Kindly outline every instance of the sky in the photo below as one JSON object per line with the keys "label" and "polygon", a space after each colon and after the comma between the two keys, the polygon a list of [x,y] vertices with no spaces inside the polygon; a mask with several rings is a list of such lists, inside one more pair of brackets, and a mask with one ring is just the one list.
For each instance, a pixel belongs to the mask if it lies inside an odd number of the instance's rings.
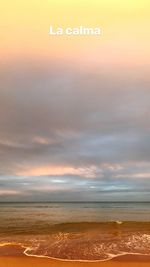
{"label": "sky", "polygon": [[[0,2],[0,22],[1,26],[0,37],[0,159],[0,201],[150,201],[150,73],[150,2],[146,0],[100,0],[75,0],[52,0],[42,1],[34,0],[10,1],[6,0]],[[88,27],[100,27],[102,31],[102,36],[52,36],[48,34],[50,25],[57,27],[78,27],[82,25]]]}

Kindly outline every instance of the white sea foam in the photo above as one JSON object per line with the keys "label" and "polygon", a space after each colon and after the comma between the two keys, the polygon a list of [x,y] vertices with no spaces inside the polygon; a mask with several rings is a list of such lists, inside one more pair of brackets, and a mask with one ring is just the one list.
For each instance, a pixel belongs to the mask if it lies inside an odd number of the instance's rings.
{"label": "white sea foam", "polygon": [[114,258],[121,256],[129,255],[133,255],[150,256],[150,254],[144,253],[122,252],[124,251],[116,253],[118,254],[106,253],[107,258],[103,259],[89,260],[79,259],[67,259],[55,257],[44,255],[40,255],[32,253],[29,253],[32,251],[37,249],[37,247],[26,247],[25,245],[18,243],[12,242],[8,242],[6,243],[2,243],[1,242],[0,247],[9,246],[19,246],[24,249],[23,254],[24,254],[28,257],[46,258],[60,261],[75,262],[101,262],[108,261]]}
{"label": "white sea foam", "polygon": [[124,222],[120,221],[116,221],[117,224],[122,224]]}
{"label": "white sea foam", "polygon": [[60,260],[65,261],[104,261],[123,255],[133,254],[134,255],[150,255],[150,233],[143,233],[139,232],[133,233],[128,232],[123,233],[119,236],[106,233],[92,232],[84,231],[86,232],[78,233],[80,232],[75,233],[59,232],[55,234],[47,235],[36,236],[32,235],[27,237],[17,236],[10,243],[10,239],[4,238],[6,239],[1,240],[0,247],[9,246],[18,246],[22,247],[26,256],[39,257],[43,257],[47,258]]}

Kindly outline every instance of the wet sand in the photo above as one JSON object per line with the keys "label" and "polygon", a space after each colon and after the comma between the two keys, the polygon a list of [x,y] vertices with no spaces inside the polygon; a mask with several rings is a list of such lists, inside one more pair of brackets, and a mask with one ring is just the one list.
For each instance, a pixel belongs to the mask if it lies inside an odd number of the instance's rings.
{"label": "wet sand", "polygon": [[117,257],[112,259],[112,260],[97,262],[88,262],[72,261],[68,261],[58,260],[47,258],[41,257],[27,256],[23,253],[25,249],[17,245],[5,245],[7,246],[2,246],[0,249],[0,267],[87,267],[85,266],[92,267],[132,267],[146,267],[150,266],[150,256],[134,255],[117,256]]}
{"label": "wet sand", "polygon": [[128,267],[146,267],[150,266],[150,258],[148,259],[147,257],[129,256],[125,257],[124,255],[121,259],[121,257],[118,257],[118,259],[102,262],[75,262],[64,261],[54,260],[43,258],[30,257],[24,256],[25,257],[17,256],[10,257],[6,256],[2,256],[4,257],[0,257],[0,267],[87,267]]}

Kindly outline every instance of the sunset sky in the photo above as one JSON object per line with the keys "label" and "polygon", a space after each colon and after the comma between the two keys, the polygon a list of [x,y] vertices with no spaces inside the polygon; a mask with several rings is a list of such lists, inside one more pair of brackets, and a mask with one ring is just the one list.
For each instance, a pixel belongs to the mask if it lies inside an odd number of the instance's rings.
{"label": "sunset sky", "polygon": [[[0,114],[0,201],[150,201],[150,0],[142,0],[42,0],[2,0],[0,4]],[[101,36],[52,36],[48,35],[50,25],[57,27],[99,27],[103,30]]]}

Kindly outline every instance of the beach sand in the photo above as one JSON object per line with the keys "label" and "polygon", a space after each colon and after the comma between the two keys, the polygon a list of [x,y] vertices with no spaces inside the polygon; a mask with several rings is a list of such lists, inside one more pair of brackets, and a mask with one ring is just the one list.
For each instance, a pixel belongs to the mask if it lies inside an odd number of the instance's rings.
{"label": "beach sand", "polygon": [[19,256],[12,256],[10,257],[6,256],[2,256],[4,257],[0,257],[0,267],[128,267],[146,267],[150,266],[150,259],[149,257],[127,256],[119,257],[116,259],[108,261],[102,262],[72,262],[66,261],[54,260],[43,258],[31,257],[23,256],[25,257]]}
{"label": "beach sand", "polygon": [[0,267],[87,267],[120,267],[146,267],[150,266],[150,256],[132,255],[129,254],[124,256],[120,256],[116,257],[111,260],[98,262],[90,262],[70,261],[58,260],[47,258],[42,257],[28,256],[23,253],[24,252],[24,248],[23,248],[18,245],[5,245],[0,247]]}

